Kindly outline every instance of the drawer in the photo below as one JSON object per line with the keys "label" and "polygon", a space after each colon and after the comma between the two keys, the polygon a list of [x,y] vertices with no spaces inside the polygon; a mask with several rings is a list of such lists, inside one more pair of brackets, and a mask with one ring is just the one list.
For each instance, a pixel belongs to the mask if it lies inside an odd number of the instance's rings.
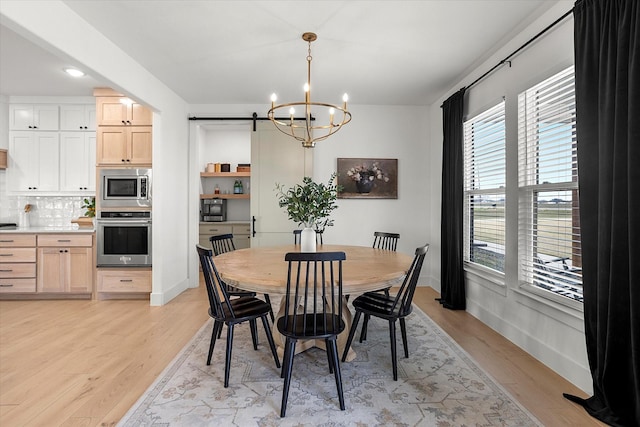
{"label": "drawer", "polygon": [[0,278],[36,278],[36,263],[2,263],[0,266]]}
{"label": "drawer", "polygon": [[6,234],[2,233],[0,236],[0,247],[36,247],[36,238],[35,234]]}
{"label": "drawer", "polygon": [[233,234],[236,235],[249,235],[250,233],[250,225],[246,224],[247,225],[235,225],[231,228],[233,228]]}
{"label": "drawer", "polygon": [[9,248],[4,247],[0,247],[0,263],[9,263],[29,262],[33,263],[36,262],[36,248],[23,247]]}
{"label": "drawer", "polygon": [[97,288],[98,292],[151,292],[151,287],[152,277],[151,270],[146,270],[100,269],[97,273]]}
{"label": "drawer", "polygon": [[38,246],[51,247],[91,247],[93,244],[93,237],[91,234],[83,235],[57,234],[45,234],[37,236],[37,242]]}
{"label": "drawer", "polygon": [[199,234],[212,235],[228,234],[233,233],[233,227],[229,225],[217,225],[215,222],[210,224],[200,224]]}
{"label": "drawer", "polygon": [[36,278],[31,278],[9,279],[0,278],[0,293],[9,293],[36,292]]}

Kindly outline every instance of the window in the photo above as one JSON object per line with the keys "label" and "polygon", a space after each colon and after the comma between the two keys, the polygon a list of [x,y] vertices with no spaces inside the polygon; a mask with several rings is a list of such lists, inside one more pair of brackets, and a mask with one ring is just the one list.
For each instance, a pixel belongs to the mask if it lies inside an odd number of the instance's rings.
{"label": "window", "polygon": [[518,148],[519,158],[519,253],[521,268],[521,280],[546,295],[560,296],[582,301],[581,251],[578,194],[578,181],[574,71],[571,67],[520,94],[518,98],[519,116]]}
{"label": "window", "polygon": [[487,267],[504,274],[505,221],[505,101],[464,122],[464,195],[465,199],[464,228],[465,261]]}

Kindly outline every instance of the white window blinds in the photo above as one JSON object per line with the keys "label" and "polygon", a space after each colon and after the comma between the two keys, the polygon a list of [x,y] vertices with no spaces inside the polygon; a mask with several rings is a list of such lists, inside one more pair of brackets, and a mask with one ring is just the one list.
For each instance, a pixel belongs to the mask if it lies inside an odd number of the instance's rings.
{"label": "white window blinds", "polygon": [[481,265],[504,273],[505,221],[505,105],[505,101],[464,122],[464,188],[465,202],[464,225],[465,261]]}
{"label": "white window blinds", "polygon": [[520,94],[518,98],[519,116],[519,254],[521,266],[521,279],[526,283],[553,294],[582,301],[582,288],[578,184],[574,71],[572,66]]}

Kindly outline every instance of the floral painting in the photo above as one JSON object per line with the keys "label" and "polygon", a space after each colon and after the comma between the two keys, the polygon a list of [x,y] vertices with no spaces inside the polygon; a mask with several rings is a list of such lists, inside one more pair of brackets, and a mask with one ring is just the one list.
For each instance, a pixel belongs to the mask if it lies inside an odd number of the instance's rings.
{"label": "floral painting", "polygon": [[342,189],[338,194],[338,198],[382,198],[397,199],[397,159],[353,158],[337,158],[338,184]]}

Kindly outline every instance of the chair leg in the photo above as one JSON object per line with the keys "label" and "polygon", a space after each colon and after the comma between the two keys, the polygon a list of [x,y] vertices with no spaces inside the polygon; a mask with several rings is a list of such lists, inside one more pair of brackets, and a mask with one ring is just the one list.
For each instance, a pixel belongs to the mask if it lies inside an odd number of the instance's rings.
{"label": "chair leg", "polygon": [[408,348],[407,335],[405,319],[404,317],[403,317],[399,319],[400,321],[400,325],[403,344],[404,350],[405,358],[409,358]]}
{"label": "chair leg", "polygon": [[265,300],[269,305],[270,307],[270,317],[272,322],[275,323],[275,319],[272,307],[270,298],[268,294],[264,294]]}
{"label": "chair leg", "polygon": [[356,310],[355,317],[353,318],[347,341],[345,345],[345,346],[342,357],[342,361],[345,362],[349,351],[349,349],[353,340],[358,323],[361,316],[362,312]]}
{"label": "chair leg", "polygon": [[393,371],[393,375],[394,381],[397,381],[397,356],[396,341],[395,320],[389,320],[389,326],[391,346],[392,365]]}
{"label": "chair leg", "polygon": [[215,319],[214,323],[210,342],[209,351],[207,361],[207,365],[210,365],[211,360],[216,340],[216,338],[220,336],[220,332],[222,329],[223,323]]}
{"label": "chair leg", "polygon": [[254,350],[258,350],[258,338],[257,327],[257,323],[255,319],[253,319],[249,321],[250,325],[250,329],[253,343]]}
{"label": "chair leg", "polygon": [[234,324],[229,322],[227,332],[227,345],[226,349],[225,368],[225,372],[224,387],[227,388],[229,384],[230,368],[232,349],[233,338]]}
{"label": "chair leg", "polygon": [[363,322],[363,324],[361,332],[360,340],[359,342],[361,343],[366,340],[368,324],[370,317],[370,315],[366,313]]}
{"label": "chair leg", "polygon": [[281,367],[278,357],[277,352],[272,334],[272,333],[265,315],[261,317],[265,331],[270,348],[276,364],[276,367],[279,368]]}
{"label": "chair leg", "polygon": [[328,339],[325,340],[328,354],[330,350],[330,358],[334,367],[334,373],[339,401],[340,409],[345,411],[345,405],[342,382],[340,364],[338,356],[336,337]]}
{"label": "chair leg", "polygon": [[327,356],[328,361],[329,373],[334,373],[334,371],[332,355],[329,348],[327,343],[326,342],[328,340],[325,340],[326,354]]}
{"label": "chair leg", "polygon": [[295,351],[296,340],[292,338],[287,337],[285,348],[285,354],[286,358],[283,362],[284,382],[280,416],[283,418],[285,417],[289,391],[291,379],[292,368]]}

